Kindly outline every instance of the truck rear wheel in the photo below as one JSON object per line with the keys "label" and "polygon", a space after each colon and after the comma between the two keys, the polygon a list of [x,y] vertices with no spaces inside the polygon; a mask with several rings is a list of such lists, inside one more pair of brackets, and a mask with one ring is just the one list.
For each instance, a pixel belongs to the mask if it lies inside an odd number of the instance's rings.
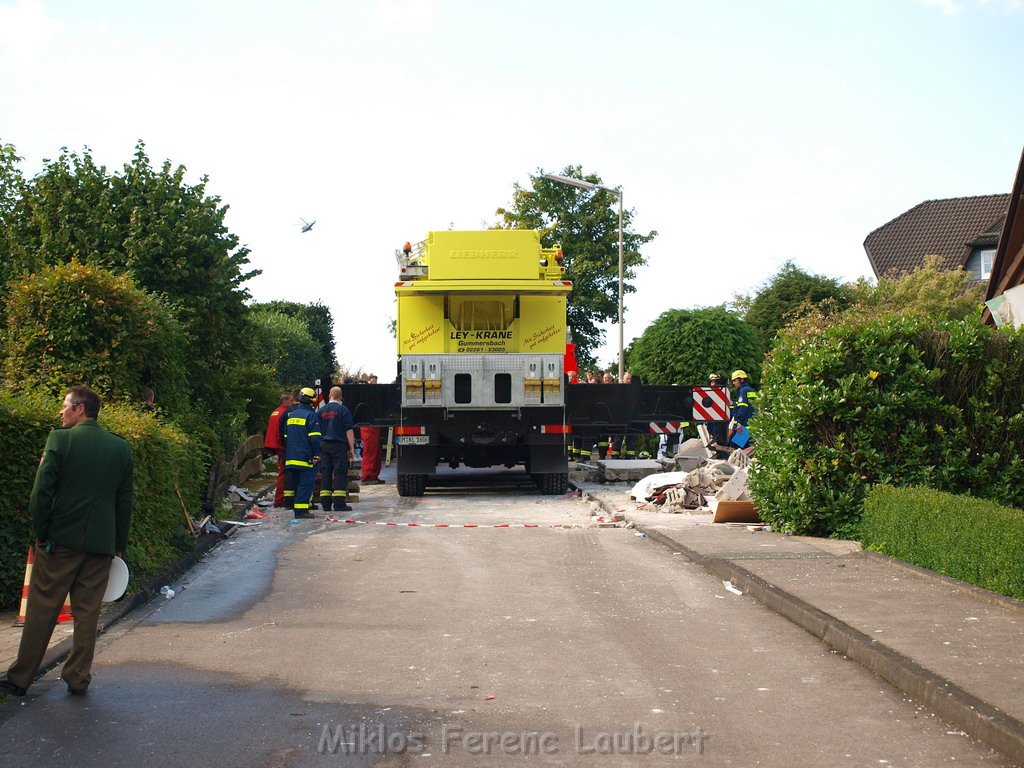
{"label": "truck rear wheel", "polygon": [[398,494],[403,497],[414,496],[423,496],[426,484],[426,475],[422,474],[398,474],[397,479],[397,486]]}
{"label": "truck rear wheel", "polygon": [[568,489],[568,475],[565,471],[560,473],[545,473],[541,475],[541,490],[544,495],[558,495],[565,494]]}

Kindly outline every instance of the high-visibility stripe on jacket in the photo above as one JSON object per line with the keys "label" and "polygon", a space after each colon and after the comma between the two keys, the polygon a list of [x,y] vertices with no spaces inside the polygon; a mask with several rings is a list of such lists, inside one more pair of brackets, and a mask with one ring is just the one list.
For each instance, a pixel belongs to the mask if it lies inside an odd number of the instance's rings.
{"label": "high-visibility stripe on jacket", "polygon": [[321,430],[320,422],[316,413],[303,402],[282,416],[282,433],[285,444],[285,467],[310,467],[314,465],[313,459],[320,455]]}
{"label": "high-visibility stripe on jacket", "polygon": [[732,425],[741,425],[746,427],[751,417],[755,412],[755,405],[757,397],[757,392],[747,383],[742,383],[737,392],[736,400],[732,405]]}

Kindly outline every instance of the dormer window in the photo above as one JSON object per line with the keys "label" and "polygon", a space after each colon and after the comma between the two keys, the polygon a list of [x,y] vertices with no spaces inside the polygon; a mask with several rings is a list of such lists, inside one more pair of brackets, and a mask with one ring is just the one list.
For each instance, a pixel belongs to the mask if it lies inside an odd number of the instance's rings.
{"label": "dormer window", "polygon": [[991,274],[994,260],[996,252],[996,248],[986,247],[976,247],[972,251],[965,265],[965,270],[971,275],[971,279],[975,281],[981,281],[988,280]]}

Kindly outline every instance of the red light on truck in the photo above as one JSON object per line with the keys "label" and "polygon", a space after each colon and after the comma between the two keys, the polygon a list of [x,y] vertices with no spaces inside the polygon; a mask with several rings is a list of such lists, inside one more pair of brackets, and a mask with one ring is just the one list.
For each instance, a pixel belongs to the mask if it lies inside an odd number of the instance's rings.
{"label": "red light on truck", "polygon": [[394,429],[394,434],[399,436],[404,435],[421,435],[425,434],[425,427],[421,426],[396,426]]}
{"label": "red light on truck", "polygon": [[572,429],[571,425],[565,424],[553,424],[551,425],[541,425],[540,430],[542,434],[572,434]]}

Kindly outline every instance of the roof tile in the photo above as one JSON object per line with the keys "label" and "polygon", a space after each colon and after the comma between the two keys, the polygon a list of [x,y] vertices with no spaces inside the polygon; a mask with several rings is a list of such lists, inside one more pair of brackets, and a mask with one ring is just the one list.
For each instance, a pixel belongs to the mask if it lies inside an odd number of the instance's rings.
{"label": "roof tile", "polygon": [[1000,232],[1007,213],[1010,194],[989,195],[925,201],[870,233],[864,241],[864,246],[876,275],[893,277],[918,269],[926,255],[938,255],[944,268],[955,269],[964,267],[974,245],[996,245],[991,236]]}

